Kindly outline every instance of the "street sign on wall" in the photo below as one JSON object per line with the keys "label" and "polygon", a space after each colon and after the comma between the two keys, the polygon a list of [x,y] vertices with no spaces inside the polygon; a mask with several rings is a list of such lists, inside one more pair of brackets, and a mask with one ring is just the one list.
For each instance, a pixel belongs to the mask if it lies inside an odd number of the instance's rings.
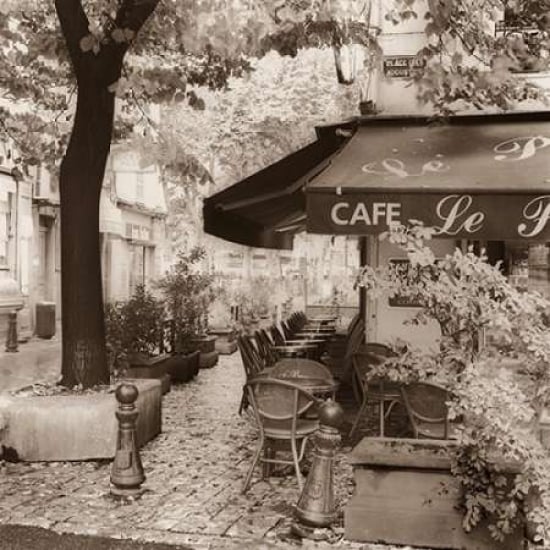
{"label": "street sign on wall", "polygon": [[385,56],[383,60],[383,64],[384,76],[392,78],[408,78],[413,76],[414,70],[420,68],[424,65],[424,61],[414,56],[402,55],[404,56]]}

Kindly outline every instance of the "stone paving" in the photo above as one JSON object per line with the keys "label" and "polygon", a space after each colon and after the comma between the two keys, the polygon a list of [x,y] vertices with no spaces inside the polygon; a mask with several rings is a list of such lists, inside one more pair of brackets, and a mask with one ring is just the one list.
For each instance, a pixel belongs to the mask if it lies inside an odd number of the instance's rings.
{"label": "stone paving", "polygon": [[[389,546],[357,544],[344,540],[341,516],[329,543],[300,542],[290,536],[293,508],[299,496],[295,475],[272,477],[265,481],[259,479],[259,467],[247,495],[240,494],[255,444],[251,420],[237,416],[243,379],[240,357],[236,354],[221,357],[217,367],[201,371],[196,379],[185,385],[175,386],[163,399],[163,433],[142,449],[141,456],[147,478],[143,498],[129,503],[115,502],[109,496],[110,461],[38,463],[16,463],[0,462],[0,523],[40,526],[58,531],[188,545],[195,549],[280,548],[304,547],[376,550],[389,550]],[[340,506],[347,500],[352,489],[351,469],[346,459],[350,444],[346,442],[335,469],[336,496]]]}
{"label": "stone paving", "polygon": [[0,392],[16,389],[38,382],[44,382],[53,383],[60,377],[60,363],[61,343],[60,338],[55,336],[49,340],[42,340],[35,337],[26,343],[19,343],[19,352],[7,352],[3,350],[5,346],[0,343]]}

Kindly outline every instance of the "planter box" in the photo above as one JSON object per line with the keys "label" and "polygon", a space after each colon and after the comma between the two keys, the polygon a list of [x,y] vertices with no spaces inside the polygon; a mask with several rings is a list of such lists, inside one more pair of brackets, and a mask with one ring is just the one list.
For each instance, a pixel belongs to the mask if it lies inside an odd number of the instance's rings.
{"label": "planter box", "polygon": [[523,530],[518,530],[501,543],[493,539],[485,525],[480,525],[468,534],[462,528],[463,513],[458,508],[461,491],[459,482],[450,473],[449,441],[383,438],[363,438],[351,453],[356,491],[346,506],[344,518],[345,536],[349,540],[463,550],[519,550],[524,548]]}
{"label": "planter box", "polygon": [[215,350],[215,346],[216,336],[205,336],[203,337],[196,337],[191,340],[191,345],[192,349],[198,350],[202,353],[209,353]]}
{"label": "planter box", "polygon": [[215,349],[216,336],[203,336],[205,337],[194,338],[191,343],[192,347],[200,351],[200,357],[199,362],[200,368],[210,368],[216,365],[218,361],[219,353]]}
{"label": "planter box", "polygon": [[170,357],[167,353],[160,356],[148,358],[146,357],[133,358],[130,362],[129,367],[126,372],[124,377],[131,379],[147,379],[149,378],[161,380],[161,387],[163,395],[170,391],[170,376],[167,367],[167,363]]}
{"label": "planter box", "polygon": [[206,353],[200,352],[199,363],[201,369],[210,368],[214,367],[218,362],[219,354],[216,350]]}
{"label": "planter box", "polygon": [[215,349],[219,354],[228,355],[232,354],[236,351],[238,347],[236,342],[235,333],[233,329],[229,328],[221,328],[217,329],[212,329],[208,331],[211,335],[216,337],[215,344]]}
{"label": "planter box", "polygon": [[[0,444],[15,451],[19,459],[26,461],[62,461],[113,458],[115,451],[118,425],[115,415],[117,404],[114,393],[99,393],[87,395],[32,396],[0,396],[0,416],[3,420],[3,427],[0,431]],[[137,443],[142,446],[161,432],[161,385],[159,380],[132,380],[139,390],[139,396],[136,403],[139,414],[137,420]]]}
{"label": "planter box", "polygon": [[198,350],[188,354],[175,354],[168,359],[166,366],[168,372],[173,382],[177,382],[180,383],[189,381],[198,373],[199,369],[200,352]]}

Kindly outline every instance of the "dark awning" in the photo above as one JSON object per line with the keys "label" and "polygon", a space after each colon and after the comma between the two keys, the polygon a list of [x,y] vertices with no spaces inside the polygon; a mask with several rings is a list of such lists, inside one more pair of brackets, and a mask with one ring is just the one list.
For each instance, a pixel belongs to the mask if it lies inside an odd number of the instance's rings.
{"label": "dark awning", "polygon": [[270,248],[291,249],[295,233],[305,229],[305,204],[304,185],[329,165],[331,157],[351,135],[350,130],[356,123],[343,123],[338,125],[318,127],[316,141],[242,181],[223,190],[206,199],[203,206],[204,230],[208,233],[238,243],[250,246]]}
{"label": "dark awning", "polygon": [[550,112],[522,113],[449,117],[445,122],[433,122],[426,118],[378,118],[364,119],[351,139],[333,159],[330,166],[306,186],[307,206],[307,230],[315,233],[338,234],[376,234],[386,230],[389,224],[395,222],[405,223],[411,219],[421,220],[425,225],[436,227],[441,237],[481,240],[550,240]]}

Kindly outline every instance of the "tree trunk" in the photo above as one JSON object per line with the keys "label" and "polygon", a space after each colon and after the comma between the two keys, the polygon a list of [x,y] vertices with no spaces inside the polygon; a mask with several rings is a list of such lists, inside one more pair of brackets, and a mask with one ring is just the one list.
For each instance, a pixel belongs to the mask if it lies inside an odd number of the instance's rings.
{"label": "tree trunk", "polygon": [[106,357],[99,235],[99,201],[112,135],[114,111],[114,95],[108,91],[103,78],[94,78],[94,70],[89,70],[90,74],[79,81],[76,115],[69,145],[60,169],[61,223],[62,320],[63,339],[62,384],[68,386],[79,384],[86,387],[109,382],[109,371]]}

